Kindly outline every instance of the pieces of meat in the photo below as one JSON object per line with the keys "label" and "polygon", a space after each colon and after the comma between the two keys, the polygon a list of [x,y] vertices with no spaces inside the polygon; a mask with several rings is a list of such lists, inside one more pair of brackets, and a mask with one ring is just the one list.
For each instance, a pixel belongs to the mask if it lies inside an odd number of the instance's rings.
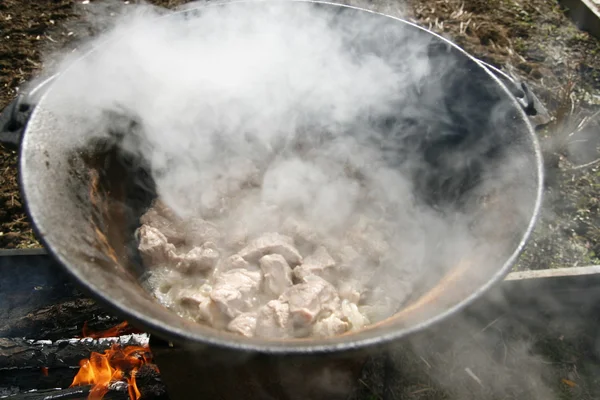
{"label": "pieces of meat", "polygon": [[312,243],[317,243],[321,242],[320,238],[318,233],[307,224],[292,217],[289,217],[284,220],[282,227],[283,231],[290,234],[293,238],[301,242]]}
{"label": "pieces of meat", "polygon": [[302,264],[295,267],[293,271],[294,275],[299,281],[304,282],[306,277],[310,275],[315,275],[327,279],[333,276],[336,265],[335,261],[323,246],[319,246],[313,254],[305,258]]}
{"label": "pieces of meat", "polygon": [[199,305],[210,299],[207,295],[199,290],[195,290],[188,288],[187,289],[183,289],[178,292],[177,296],[179,304],[185,307],[196,309],[200,306]]}
{"label": "pieces of meat", "polygon": [[175,222],[181,222],[181,220],[170,207],[169,207],[160,199],[158,198],[154,200],[150,209],[154,210],[160,215],[169,220]]}
{"label": "pieces of meat", "polygon": [[349,330],[350,324],[346,321],[342,320],[338,314],[332,314],[315,322],[311,330],[311,334],[316,337],[328,337],[341,334]]}
{"label": "pieces of meat", "polygon": [[290,305],[280,300],[272,300],[259,309],[257,317],[255,334],[260,337],[277,338],[286,338],[291,337],[293,329],[291,325],[290,314]]}
{"label": "pieces of meat", "polygon": [[206,272],[213,269],[216,265],[219,259],[219,252],[216,246],[213,242],[207,242],[199,247],[195,247],[183,256],[177,265],[176,268],[182,272],[189,273]]}
{"label": "pieces of meat", "polygon": [[361,298],[361,292],[362,286],[359,281],[352,279],[348,279],[339,283],[338,287],[339,295],[342,300],[347,300],[353,303],[358,304]]}
{"label": "pieces of meat", "polygon": [[141,223],[159,230],[166,238],[169,243],[176,244],[180,244],[185,242],[185,230],[181,224],[173,220],[169,219],[160,213],[154,208],[150,208],[140,219]]}
{"label": "pieces of meat", "polygon": [[238,248],[246,246],[248,238],[248,232],[246,228],[242,227],[236,227],[229,231],[228,232],[228,241],[232,247]]}
{"label": "pieces of meat", "polygon": [[201,245],[207,242],[219,242],[221,235],[216,226],[212,223],[199,218],[193,218],[185,223],[184,226],[185,240],[188,245],[197,246]]}
{"label": "pieces of meat", "polygon": [[218,269],[217,267],[219,273],[225,272],[234,269],[250,269],[250,264],[246,261],[239,255],[236,254],[221,260],[218,264]]}
{"label": "pieces of meat", "polygon": [[247,312],[239,315],[235,318],[228,324],[227,329],[232,332],[240,334],[247,337],[251,337],[254,336],[257,324],[257,312]]}
{"label": "pieces of meat", "polygon": [[349,300],[342,300],[340,309],[335,312],[316,321],[313,326],[311,332],[313,336],[327,337],[341,334],[350,330],[359,330],[369,323],[368,319],[362,314],[360,312],[356,304],[348,301]]}
{"label": "pieces of meat", "polygon": [[291,317],[293,322],[294,328],[300,331],[312,324],[322,313],[332,313],[338,310],[340,306],[340,299],[335,289],[330,283],[319,277],[314,275],[310,275],[305,278],[305,283],[295,285],[291,287],[282,295],[280,299],[288,303]]}
{"label": "pieces of meat", "polygon": [[290,266],[296,266],[302,262],[302,257],[298,251],[293,245],[293,239],[287,236],[276,233],[267,233],[253,240],[237,254],[249,262],[255,262],[267,254],[278,254],[282,256]]}
{"label": "pieces of meat", "polygon": [[289,287],[292,286],[292,271],[284,257],[278,254],[265,255],[259,260],[259,264],[264,276],[264,287],[266,292],[271,295],[278,297]]}
{"label": "pieces of meat", "polygon": [[142,225],[138,232],[139,238],[138,249],[145,265],[150,268],[158,266],[162,266],[168,264],[172,264],[178,261],[175,251],[175,245],[168,243],[167,238],[156,228],[146,225]]}
{"label": "pieces of meat", "polygon": [[341,307],[341,314],[345,320],[349,322],[349,329],[354,330],[358,330],[369,324],[369,320],[360,312],[356,304],[351,302],[347,300],[342,300]]}
{"label": "pieces of meat", "polygon": [[251,271],[243,269],[232,269],[217,276],[210,296],[214,302],[218,305],[222,312],[230,318],[234,318],[256,306],[258,302],[257,294],[262,280],[262,274],[258,271]]}
{"label": "pieces of meat", "polygon": [[217,242],[221,236],[215,225],[201,218],[195,218],[185,221],[175,215],[175,213],[160,201],[156,200],[153,204],[140,219],[141,223],[157,229],[166,237],[168,242],[177,245],[186,244],[192,246],[199,246],[207,242]]}
{"label": "pieces of meat", "polygon": [[214,301],[209,297],[210,288],[207,284],[206,287],[202,287],[197,289],[193,289],[189,288],[180,290],[178,293],[173,294],[178,300],[178,304],[181,309],[185,310],[188,316],[198,321],[202,321],[215,328],[221,329],[227,326],[227,319]]}
{"label": "pieces of meat", "polygon": [[[138,231],[139,249],[145,265],[150,268],[148,275],[149,288],[163,305],[175,311],[182,317],[247,337],[286,338],[311,336],[328,337],[360,329],[371,322],[376,322],[388,316],[397,309],[398,299],[387,296],[396,289],[382,289],[388,282],[372,285],[370,278],[385,263],[384,254],[388,254],[380,223],[362,216],[342,237],[327,234],[290,217],[285,220],[281,231],[293,237],[275,233],[266,233],[251,240],[252,235],[243,222],[243,215],[233,223],[218,225],[228,233],[224,238],[213,223],[200,218],[183,220],[161,202],[157,200],[141,219],[143,223]],[[268,226],[280,223],[276,213],[271,220],[269,209],[261,220]],[[358,307],[359,301],[369,303],[371,307]]]}

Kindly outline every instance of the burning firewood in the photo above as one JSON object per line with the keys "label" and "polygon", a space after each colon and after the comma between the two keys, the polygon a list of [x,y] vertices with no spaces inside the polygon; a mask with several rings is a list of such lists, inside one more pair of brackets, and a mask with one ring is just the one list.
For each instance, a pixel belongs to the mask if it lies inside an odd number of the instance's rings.
{"label": "burning firewood", "polygon": [[116,343],[102,353],[94,352],[80,362],[80,369],[72,382],[71,387],[92,385],[87,400],[99,400],[104,399],[114,385],[126,383],[128,395],[130,400],[166,398],[166,389],[160,380],[157,366],[152,363],[152,355],[147,343],[141,346],[137,345],[124,346]]}
{"label": "burning firewood", "polygon": [[[31,391],[8,397],[9,400],[82,400],[87,399],[93,386],[82,386],[66,389],[54,389],[39,391]],[[117,387],[115,388],[111,388],[107,394],[103,398],[103,400],[125,400],[129,398],[126,389]]]}
{"label": "burning firewood", "polygon": [[139,334],[144,333],[128,324],[127,320],[106,330],[100,331],[98,332],[90,331],[87,321],[83,324],[83,338],[99,338],[118,337],[129,334]]}
{"label": "burning firewood", "polygon": [[100,400],[108,392],[110,383],[118,381],[126,380],[128,384],[128,390],[131,400],[137,400],[142,397],[136,383],[136,374],[142,365],[147,364],[151,361],[151,355],[148,347],[142,346],[128,346],[124,348],[116,344],[102,354],[97,352],[92,352],[89,359],[85,359],[80,362],[80,369],[78,373],[75,377],[71,386],[94,385],[88,398],[90,400]]}
{"label": "burning firewood", "polygon": [[[142,393],[137,383],[137,376],[154,376],[153,389],[160,386],[160,379],[158,379],[158,368],[152,362],[152,355],[149,348],[147,335],[141,335],[131,334],[131,338],[142,337],[146,339],[137,343],[118,341],[114,342],[111,346],[102,352],[92,351],[90,355],[79,362],[80,368],[69,387],[74,387],[92,385],[87,400],[102,400],[114,385],[126,384],[130,400],[138,400],[142,398]],[[107,340],[107,336],[118,333],[136,330],[125,321],[106,330],[92,333],[84,323],[83,332],[84,340],[96,340],[102,342]],[[144,398],[155,398],[155,390],[150,390],[152,395]],[[161,394],[166,394],[164,389]]]}
{"label": "burning firewood", "polygon": [[148,336],[135,334],[126,336],[96,339],[88,338],[78,338],[53,341],[47,340],[29,340],[17,338],[0,338],[0,372],[9,369],[33,369],[48,368],[49,375],[53,368],[71,368],[77,366],[80,360],[89,356],[91,352],[103,352],[115,345],[124,346],[136,346],[140,347],[148,345]]}
{"label": "burning firewood", "polygon": [[[16,382],[37,382],[36,386],[25,389],[8,398],[12,400],[55,400],[59,399],[80,400],[168,400],[165,386],[162,382],[156,365],[152,364],[152,355],[148,349],[148,335],[130,335],[118,338],[84,339],[72,339],[53,342],[47,341],[29,341],[21,339],[0,339],[1,359],[5,363],[0,369],[0,387],[4,388],[13,387]],[[77,364],[78,355],[80,369],[73,379],[73,366]],[[55,387],[67,387],[71,381],[69,389],[49,389]],[[43,363],[50,367],[39,367]],[[97,349],[90,354],[90,349]]]}

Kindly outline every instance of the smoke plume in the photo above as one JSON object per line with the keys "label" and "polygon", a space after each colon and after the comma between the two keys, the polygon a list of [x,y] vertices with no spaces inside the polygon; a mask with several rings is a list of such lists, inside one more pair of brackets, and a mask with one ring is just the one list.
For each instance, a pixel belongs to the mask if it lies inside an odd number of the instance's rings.
{"label": "smoke plume", "polygon": [[[519,243],[534,207],[530,146],[525,144],[504,154],[499,147],[507,118],[513,103],[503,101],[481,115],[477,99],[461,91],[465,81],[473,76],[457,61],[443,55],[451,49],[432,51],[433,37],[401,24],[355,13],[329,13],[307,4],[296,4],[291,13],[287,2],[268,2],[257,4],[209,5],[201,10],[164,17],[164,10],[146,6],[127,6],[102,35],[87,44],[89,51],[85,57],[69,55],[59,65],[60,75],[45,106],[65,125],[63,141],[76,148],[95,138],[106,137],[116,123],[115,115],[124,116],[138,125],[120,139],[122,148],[147,160],[160,198],[183,219],[201,217],[217,221],[224,236],[255,237],[261,233],[286,229],[290,225],[307,227],[330,248],[343,248],[343,235],[354,229],[381,245],[381,266],[375,271],[366,260],[349,274],[384,293],[394,311],[421,292],[466,257],[482,264],[470,272],[473,282],[484,282]],[[495,101],[495,94],[483,87],[483,103]],[[476,200],[459,201],[470,190]],[[103,22],[103,8],[94,15]],[[468,141],[458,138],[467,131]],[[462,290],[475,290],[466,283]],[[391,2],[382,11],[391,11]]]}
{"label": "smoke plume", "polygon": [[[183,219],[200,215],[218,219],[227,237],[242,234],[250,238],[266,231],[279,231],[283,225],[297,222],[309,227],[326,240],[334,241],[343,233],[369,220],[378,225],[371,234],[379,236],[388,249],[387,255],[401,285],[418,276],[430,238],[461,227],[461,221],[449,220],[420,203],[408,173],[413,166],[407,161],[393,166],[381,149],[397,150],[398,144],[384,136],[373,122],[394,114],[400,105],[406,105],[406,113],[414,113],[416,91],[422,88],[428,91],[427,103],[441,100],[443,84],[431,84],[431,63],[427,54],[427,36],[396,42],[402,49],[394,49],[393,29],[386,35],[371,19],[318,12],[311,6],[297,5],[293,13],[277,2],[261,4],[241,4],[230,7],[209,6],[199,13],[160,18],[162,11],[147,6],[133,7],[116,20],[113,27],[91,43],[92,51],[80,59],[68,58],[63,64],[63,77],[55,84],[51,105],[56,115],[88,127],[86,132],[77,131],[74,143],[107,134],[107,127],[116,125],[114,115],[125,115],[139,122],[141,128],[124,136],[122,147],[149,160],[159,197]],[[387,38],[391,41],[374,51],[365,47]],[[410,293],[410,287],[397,291],[399,303]],[[398,135],[410,136],[401,131],[403,122],[395,122]],[[365,36],[356,40],[357,32]]]}

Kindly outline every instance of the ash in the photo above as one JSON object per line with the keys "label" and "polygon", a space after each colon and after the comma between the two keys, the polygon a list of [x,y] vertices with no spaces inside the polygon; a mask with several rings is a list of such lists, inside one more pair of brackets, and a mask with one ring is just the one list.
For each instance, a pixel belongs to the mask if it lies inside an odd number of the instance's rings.
{"label": "ash", "polygon": [[108,337],[95,339],[93,338],[80,338],[60,339],[55,341],[47,340],[27,340],[28,344],[37,346],[52,345],[61,347],[68,345],[84,345],[93,347],[98,346],[106,346],[108,347],[113,344],[117,344],[121,346],[149,346],[149,334],[131,334],[129,335],[124,335],[116,337]]}

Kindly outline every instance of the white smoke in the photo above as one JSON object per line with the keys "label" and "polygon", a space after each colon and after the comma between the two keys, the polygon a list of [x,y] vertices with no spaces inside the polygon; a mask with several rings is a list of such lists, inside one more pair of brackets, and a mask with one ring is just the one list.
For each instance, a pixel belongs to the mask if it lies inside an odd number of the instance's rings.
{"label": "white smoke", "polygon": [[[200,12],[179,13],[163,18],[164,10],[147,6],[128,6],[109,25],[100,17],[111,8],[101,5],[91,13],[97,25],[112,27],[86,45],[91,51],[84,57],[70,55],[59,65],[61,73],[45,105],[65,127],[61,140],[74,147],[82,147],[90,138],[107,136],[108,128],[117,125],[116,114],[139,122],[138,130],[127,132],[120,146],[148,159],[159,197],[182,218],[201,216],[218,220],[227,237],[240,233],[251,236],[299,221],[335,247],[339,237],[356,228],[385,246],[385,261],[395,279],[375,276],[366,264],[357,269],[361,279],[375,279],[402,302],[418,280],[428,286],[461,259],[465,250],[486,253],[494,246],[478,245],[468,227],[474,218],[487,223],[487,235],[495,226],[480,216],[464,217],[450,208],[442,213],[423,203],[414,184],[427,188],[428,181],[411,175],[423,162],[419,147],[403,149],[401,144],[435,135],[452,137],[452,114],[465,111],[466,130],[487,129],[468,120],[477,104],[448,103],[443,94],[457,86],[454,62],[442,53],[431,56],[428,46],[434,37],[398,29],[401,24],[381,25],[381,19],[353,13],[326,13],[309,3],[295,3],[291,13],[288,1],[209,5]],[[479,142],[466,157],[440,153],[440,176],[463,169],[474,159],[484,158],[493,137]],[[480,120],[491,129],[504,121],[504,108]],[[388,139],[376,124],[392,115],[399,115]],[[526,197],[518,211],[516,227],[526,223],[532,204]],[[520,166],[509,160],[500,175],[513,176]],[[443,178],[434,177],[434,196],[445,191]],[[485,262],[499,262],[492,253]],[[503,209],[495,219],[507,219]],[[502,176],[494,176],[493,182],[502,182]],[[484,183],[481,194],[490,190]]]}
{"label": "white smoke", "polygon": [[[504,233],[512,227],[520,233],[531,212],[531,195],[515,198],[518,221],[513,221],[515,204],[506,204],[506,208],[483,209],[479,222],[487,238],[498,232],[497,241],[477,238],[469,228],[472,219],[450,209],[443,213],[421,202],[410,174],[416,162],[392,164],[386,152],[399,146],[383,140],[371,122],[397,112],[418,121],[423,135],[436,134],[426,130],[452,118],[442,95],[452,84],[452,64],[441,64],[426,51],[432,37],[419,34],[395,47],[393,38],[381,34],[380,20],[322,13],[312,6],[297,4],[292,14],[282,1],[204,8],[202,12],[161,18],[165,11],[147,6],[131,6],[111,24],[111,28],[88,45],[95,50],[82,59],[66,58],[59,68],[63,76],[54,86],[46,106],[69,127],[77,120],[81,130],[65,129],[65,139],[77,148],[93,137],[106,136],[107,127],[115,125],[105,112],[119,113],[139,121],[139,129],[124,136],[123,147],[148,159],[159,197],[183,219],[200,215],[218,219],[221,229],[233,237],[241,227],[248,236],[280,229],[292,220],[299,221],[334,246],[342,235],[369,219],[376,228],[362,231],[386,244],[385,273],[375,276],[366,269],[355,272],[392,297],[397,308],[416,290],[429,285],[468,254],[492,265],[507,255]],[[525,174],[518,154],[494,176],[503,185],[510,186],[515,176]],[[376,40],[386,54],[365,50],[370,40]],[[470,273],[488,275],[491,268],[483,267]],[[458,166],[469,161],[461,158],[450,164]],[[491,127],[500,113],[488,116]],[[484,154],[486,143],[475,150]],[[463,107],[458,101],[452,113]],[[418,129],[408,126],[406,135]],[[400,138],[405,133],[399,125]]]}
{"label": "white smoke", "polygon": [[[108,16],[114,10],[101,4],[91,8],[95,25],[110,28],[85,46],[94,50],[85,57],[68,55],[58,68],[63,76],[54,86],[45,106],[65,124],[65,141],[78,148],[94,137],[106,136],[107,128],[115,124],[105,112],[119,113],[140,122],[140,129],[125,136],[123,144],[130,152],[148,157],[159,197],[185,219],[199,214],[219,219],[225,234],[237,235],[241,227],[248,236],[283,228],[291,221],[299,221],[335,247],[340,236],[368,219],[377,221],[376,229],[367,232],[387,244],[385,266],[378,277],[362,270],[356,274],[392,297],[397,308],[416,290],[429,286],[468,254],[492,265],[507,255],[505,246],[507,225],[522,226],[531,211],[531,197],[527,193],[506,204],[506,194],[494,200],[504,207],[483,208],[478,231],[484,238],[478,241],[468,226],[472,219],[453,211],[442,213],[422,203],[408,174],[415,165],[391,165],[382,149],[388,145],[393,151],[398,144],[383,143],[370,121],[396,112],[425,123],[448,120],[449,110],[442,100],[453,65],[441,65],[426,50],[431,38],[421,34],[402,46],[384,45],[386,56],[351,46],[357,33],[365,40],[381,40],[379,20],[350,18],[321,13],[313,7],[298,5],[291,14],[284,3],[266,2],[259,7],[241,4],[230,7],[209,6],[191,17],[181,14],[164,19],[165,10],[147,6],[127,6],[118,17]],[[500,191],[528,171],[518,154],[496,171],[494,184],[500,183]],[[487,377],[476,371],[496,398],[502,398],[503,388],[494,378],[510,376],[497,367]],[[440,370],[431,374],[458,399],[469,395]],[[487,351],[456,359],[461,366],[487,363]],[[418,353],[431,343],[415,339],[412,344]],[[541,369],[538,358],[530,378],[538,382]],[[398,8],[394,1],[380,6],[382,13]],[[489,274],[489,267],[470,270],[475,282],[477,273]],[[417,93],[423,82],[427,82],[426,92]],[[71,129],[75,120],[81,129]],[[462,158],[451,165],[467,162]],[[411,100],[418,94],[420,103]]]}
{"label": "white smoke", "polygon": [[[431,79],[426,36],[384,56],[356,47],[357,22],[367,41],[387,38],[375,35],[379,27],[370,19],[356,21],[346,16],[321,13],[310,5],[297,5],[291,14],[284,3],[271,2],[260,4],[239,4],[228,7],[210,6],[192,17],[182,14],[160,19],[162,11],[147,6],[132,7],[114,23],[113,27],[91,43],[92,52],[82,59],[67,58],[62,65],[63,76],[54,86],[49,107],[64,121],[79,120],[88,132],[77,131],[74,143],[80,145],[91,137],[102,136],[114,121],[106,117],[107,111],[125,114],[142,123],[138,134],[129,133],[122,146],[149,159],[159,197],[184,218],[200,215],[222,218],[221,225],[231,235],[242,226],[248,235],[279,229],[291,217],[309,226],[324,237],[334,238],[361,223],[361,216],[378,221],[383,241],[389,242],[389,260],[405,260],[396,267],[406,279],[416,276],[423,261],[428,231],[449,230],[448,223],[435,216],[434,211],[422,209],[416,201],[411,182],[401,169],[391,167],[378,150],[379,135],[370,124],[372,120],[388,114],[425,79]],[[261,188],[236,196],[248,182]],[[225,208],[229,211],[225,219],[221,213]]]}

